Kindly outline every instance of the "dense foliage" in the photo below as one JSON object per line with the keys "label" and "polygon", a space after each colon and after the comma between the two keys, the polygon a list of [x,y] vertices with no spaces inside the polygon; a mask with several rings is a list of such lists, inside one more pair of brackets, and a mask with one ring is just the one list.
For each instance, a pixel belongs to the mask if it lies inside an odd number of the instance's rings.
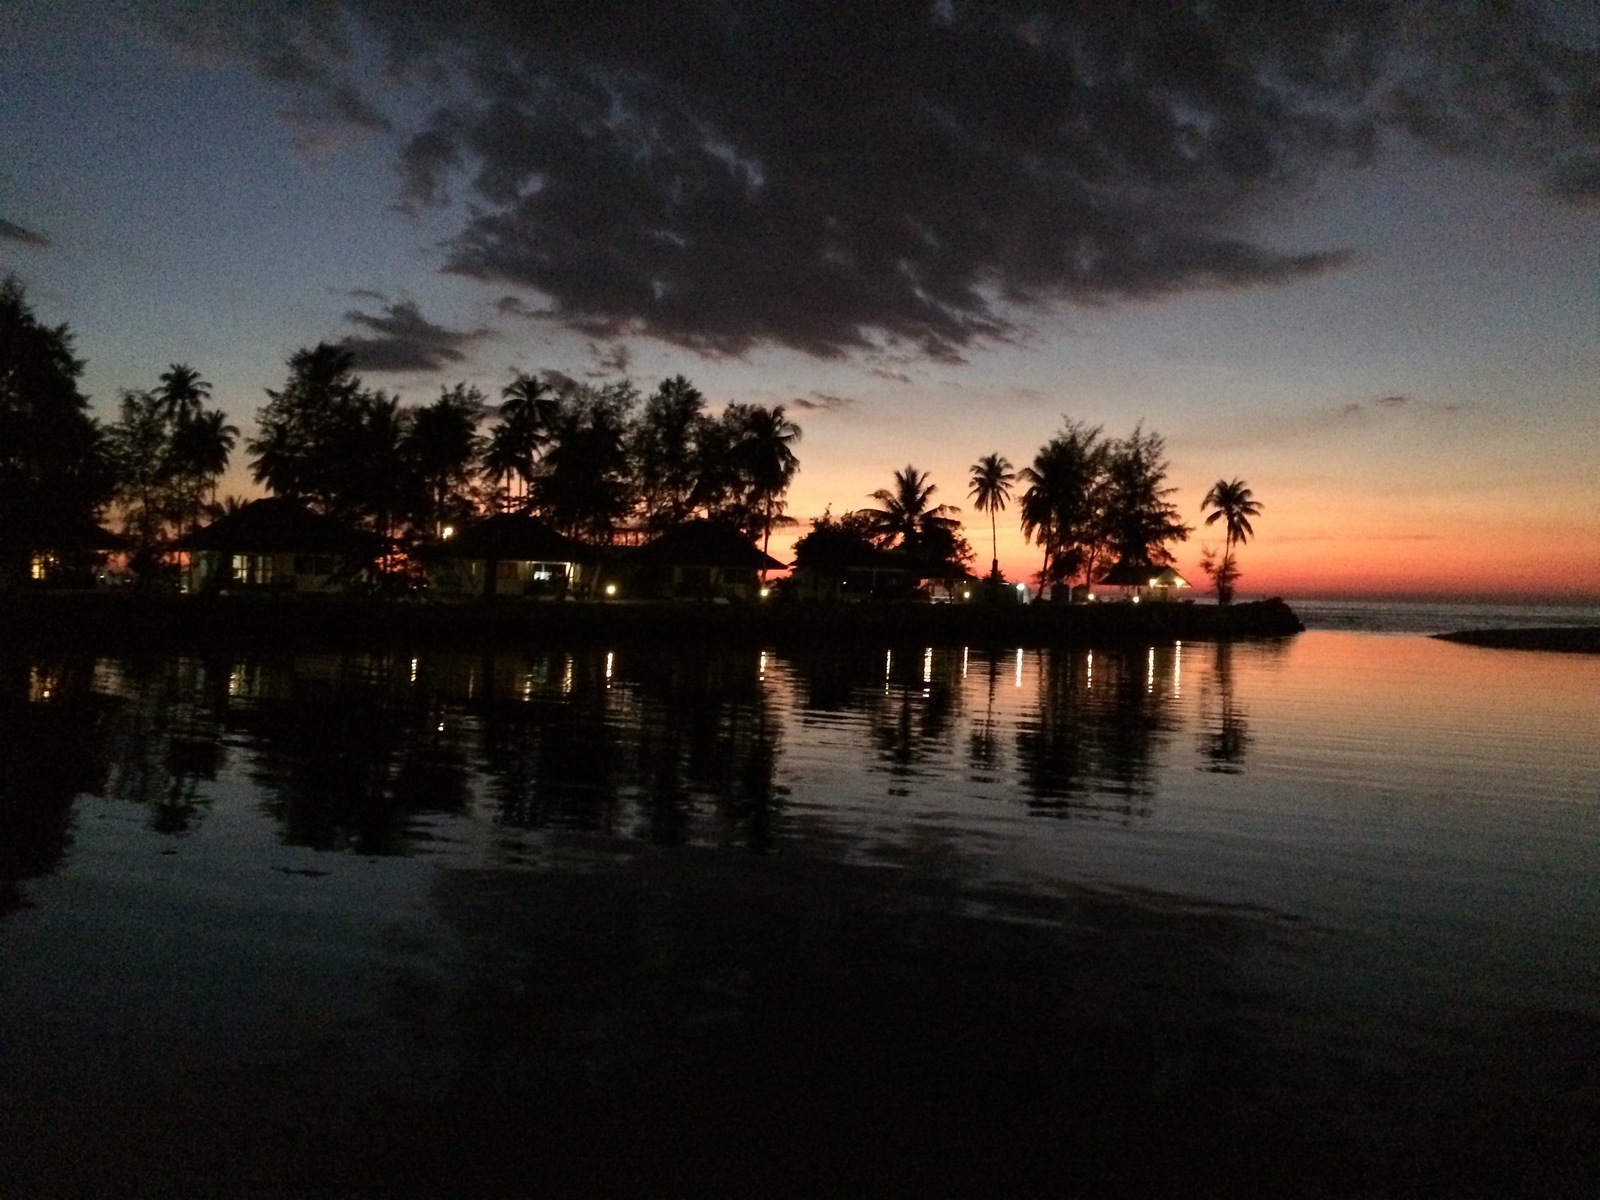
{"label": "dense foliage", "polygon": [[1086,583],[1097,580],[1104,569],[1117,561],[1161,566],[1174,562],[1167,543],[1186,540],[1191,529],[1179,520],[1177,509],[1168,499],[1176,490],[1166,485],[1167,467],[1164,439],[1137,426],[1127,439],[1103,439],[1099,428],[1068,420],[1058,434],[1045,444],[1020,477],[1029,484],[1021,505],[1022,530],[1044,550],[1040,586],[1053,586],[1079,579]]}
{"label": "dense foliage", "polygon": [[77,386],[84,364],[73,356],[72,335],[66,326],[42,326],[27,303],[20,283],[9,276],[0,286],[0,578],[19,578],[32,554],[66,549],[83,538],[83,529],[94,522],[111,493],[112,476],[103,433],[88,411],[88,402]]}
{"label": "dense foliage", "polygon": [[[647,396],[627,380],[593,385],[554,372],[517,374],[494,405],[467,383],[445,388],[431,405],[408,405],[361,380],[350,348],[324,342],[291,355],[285,384],[257,411],[257,433],[246,442],[252,477],[273,494],[393,539],[439,538],[451,524],[488,511],[539,515],[562,532],[600,543],[663,532],[697,518],[721,522],[766,549],[774,528],[793,523],[784,514],[801,432],[783,408],[733,402],[712,414],[702,393],[681,374],[664,380]],[[211,386],[187,364],[173,364],[154,389],[123,392],[117,422],[103,431],[89,415],[68,330],[39,325],[14,279],[0,285],[0,547],[14,566],[29,554],[79,541],[112,499],[139,569],[155,570],[184,535],[220,512],[215,493],[239,434],[222,411],[205,409]],[[1070,418],[1020,472],[998,452],[979,458],[970,471],[970,496],[991,521],[991,576],[999,580],[996,519],[1020,486],[1020,527],[1042,550],[1041,588],[1095,581],[1116,561],[1157,566],[1173,562],[1168,545],[1190,534],[1172,502],[1164,440],[1139,426],[1121,440]],[[909,464],[870,497],[876,506],[818,520],[796,546],[796,563],[820,566],[890,549],[931,570],[962,567],[973,559],[954,507],[937,502],[930,475]],[[1225,521],[1225,550],[1204,560],[1225,602],[1238,572],[1234,553],[1261,508],[1241,481],[1219,481],[1206,497],[1207,524]]]}

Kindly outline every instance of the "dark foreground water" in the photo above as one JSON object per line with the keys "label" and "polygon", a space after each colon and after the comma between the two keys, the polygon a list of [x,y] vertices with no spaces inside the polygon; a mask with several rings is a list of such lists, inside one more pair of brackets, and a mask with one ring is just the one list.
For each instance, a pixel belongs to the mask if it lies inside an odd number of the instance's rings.
{"label": "dark foreground water", "polygon": [[1317,630],[1283,642],[988,653],[942,648],[776,654],[618,646],[609,652],[0,660],[0,1194],[1594,1196],[1600,1184],[1600,659],[1467,648],[1418,638]]}

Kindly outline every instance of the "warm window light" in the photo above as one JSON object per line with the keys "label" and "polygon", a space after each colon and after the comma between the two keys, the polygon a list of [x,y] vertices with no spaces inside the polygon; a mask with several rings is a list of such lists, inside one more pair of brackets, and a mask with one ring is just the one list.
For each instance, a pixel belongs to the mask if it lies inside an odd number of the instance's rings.
{"label": "warm window light", "polygon": [[446,525],[442,526],[442,537],[448,539],[454,536],[455,532],[454,525]]}

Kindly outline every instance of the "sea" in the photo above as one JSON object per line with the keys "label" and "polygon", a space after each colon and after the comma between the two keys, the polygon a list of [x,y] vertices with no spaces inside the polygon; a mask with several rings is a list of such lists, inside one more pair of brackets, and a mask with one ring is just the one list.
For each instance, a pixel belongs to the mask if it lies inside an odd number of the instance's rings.
{"label": "sea", "polygon": [[0,647],[0,1195],[1597,1196],[1600,1186],[1600,656],[1476,648],[1427,637],[1450,629],[1600,623],[1600,607],[1293,601],[1307,631],[1288,638],[1034,649],[906,644],[750,648],[645,644],[370,652],[38,653]]}

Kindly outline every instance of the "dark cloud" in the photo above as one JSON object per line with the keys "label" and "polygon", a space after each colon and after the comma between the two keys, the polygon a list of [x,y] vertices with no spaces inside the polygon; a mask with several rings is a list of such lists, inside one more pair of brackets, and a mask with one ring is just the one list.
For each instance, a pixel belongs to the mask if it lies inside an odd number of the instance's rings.
{"label": "dark cloud", "polygon": [[589,373],[591,378],[601,378],[620,375],[627,376],[632,360],[632,353],[624,343],[616,343],[606,346],[591,342],[588,348],[594,363],[594,370]]}
{"label": "dark cloud", "polygon": [[1409,402],[1409,398],[1404,395],[1395,394],[1381,397],[1376,400],[1376,404],[1384,408],[1397,408],[1405,406]]}
{"label": "dark cloud", "polygon": [[809,396],[796,398],[791,401],[792,405],[801,410],[817,412],[833,412],[853,406],[858,402],[853,398],[817,392],[812,392]]}
{"label": "dark cloud", "polygon": [[39,248],[48,248],[52,246],[52,240],[47,236],[0,217],[0,240],[9,241]]}
{"label": "dark cloud", "polygon": [[1596,48],[1544,16],[1562,6],[1536,0],[1418,0],[1336,5],[1321,0],[1028,3],[993,0],[814,6],[783,2],[589,0],[580,5],[412,0],[257,0],[237,5],[184,5],[190,39],[249,57],[320,120],[388,128],[374,95],[409,110],[398,156],[405,205],[459,204],[463,222],[447,246],[447,269],[529,297],[521,315],[538,315],[607,342],[642,333],[722,356],[773,343],[823,357],[883,350],[957,361],[970,344],[1020,338],[1031,315],[1063,302],[1096,305],[1193,291],[1282,284],[1342,267],[1349,257],[1337,247],[1267,245],[1252,230],[1334,163],[1362,161],[1390,128],[1458,152],[1497,154],[1538,168],[1558,196],[1592,199],[1600,176],[1600,79]]}
{"label": "dark cloud", "polygon": [[347,321],[371,332],[371,336],[352,335],[342,339],[342,345],[353,351],[359,369],[375,372],[434,371],[465,359],[467,347],[492,335],[490,330],[458,331],[427,321],[414,301],[403,300],[384,305],[378,315],[352,310],[344,314]]}

